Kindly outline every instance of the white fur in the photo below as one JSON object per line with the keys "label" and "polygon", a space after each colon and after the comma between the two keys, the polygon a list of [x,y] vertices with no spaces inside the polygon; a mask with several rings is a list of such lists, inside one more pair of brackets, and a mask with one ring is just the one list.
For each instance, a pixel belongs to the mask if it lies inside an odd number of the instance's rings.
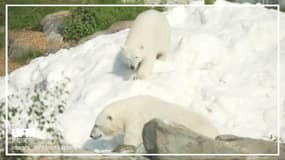
{"label": "white fur", "polygon": [[148,10],[140,14],[139,14],[133,23],[124,46],[122,48],[123,60],[129,67],[133,66],[136,73],[136,78],[140,79],[144,79],[150,76],[152,71],[153,66],[157,57],[161,60],[165,60],[169,52],[170,48],[170,27],[168,22],[165,16],[161,12],[153,10]]}
{"label": "white fur", "polygon": [[136,96],[113,103],[106,107],[99,115],[96,120],[94,127],[91,132],[91,136],[95,137],[108,136],[112,136],[118,133],[124,133],[124,145],[130,145],[137,146],[142,143],[142,131],[144,124],[154,118],[158,118],[164,120],[181,124],[190,129],[206,136],[213,138],[218,135],[217,131],[206,118],[198,114],[185,109],[183,107],[163,101],[157,98],[150,96]]}

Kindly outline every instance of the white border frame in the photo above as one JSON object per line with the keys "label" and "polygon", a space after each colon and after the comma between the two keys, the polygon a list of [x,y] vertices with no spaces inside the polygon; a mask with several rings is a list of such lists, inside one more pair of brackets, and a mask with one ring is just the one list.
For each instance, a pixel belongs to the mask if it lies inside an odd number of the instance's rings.
{"label": "white border frame", "polygon": [[[6,113],[5,122],[5,152],[6,156],[255,156],[253,157],[260,156],[280,156],[280,102],[279,104],[280,96],[280,43],[279,39],[280,25],[280,5],[255,5],[245,4],[241,5],[237,4],[229,5],[187,5],[167,4],[163,5],[153,4],[145,4],[141,5],[133,4],[116,4],[112,5],[98,4],[5,4],[5,109]],[[248,7],[276,7],[278,12],[277,17],[277,67],[277,113],[277,133],[278,137],[277,142],[277,154],[172,154],[174,153],[166,154],[140,154],[132,153],[134,154],[118,153],[109,153],[111,154],[99,153],[90,154],[82,153],[75,154],[73,153],[35,153],[31,154],[19,153],[9,153],[8,150],[8,111],[8,57],[8,7],[114,7],[112,6],[121,7],[172,7],[181,6],[186,7],[184,6],[191,7],[235,7],[239,8]]]}

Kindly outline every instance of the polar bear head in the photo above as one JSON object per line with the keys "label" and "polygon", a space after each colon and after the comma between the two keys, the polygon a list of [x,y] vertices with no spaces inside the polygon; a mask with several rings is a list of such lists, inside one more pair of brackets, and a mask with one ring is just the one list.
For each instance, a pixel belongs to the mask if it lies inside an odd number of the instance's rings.
{"label": "polar bear head", "polygon": [[140,66],[140,65],[142,62],[144,58],[144,47],[142,46],[138,46],[140,47],[134,47],[130,48],[126,47],[121,47],[122,59],[124,63],[128,65],[129,69],[136,71]]}
{"label": "polar bear head", "polygon": [[102,137],[109,137],[117,133],[119,133],[121,132],[123,128],[121,124],[121,121],[117,115],[118,115],[112,108],[108,107],[100,113],[97,117],[95,124],[93,127],[91,132],[90,135],[91,138],[96,139]]}

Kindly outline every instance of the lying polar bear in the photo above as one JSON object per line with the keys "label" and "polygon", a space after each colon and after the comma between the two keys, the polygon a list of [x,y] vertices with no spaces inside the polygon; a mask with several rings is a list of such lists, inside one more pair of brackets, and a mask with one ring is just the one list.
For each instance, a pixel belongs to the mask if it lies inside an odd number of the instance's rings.
{"label": "lying polar bear", "polygon": [[134,79],[146,79],[151,75],[152,69],[156,59],[165,60],[169,52],[170,48],[170,27],[168,22],[165,16],[161,12],[153,10],[148,10],[140,14],[139,14],[133,23],[130,30],[125,43],[121,50],[123,60],[128,66],[132,70],[136,72]]}
{"label": "lying polar bear", "polygon": [[95,139],[106,136],[110,137],[115,135],[118,133],[124,133],[124,145],[132,145],[138,147],[142,142],[142,132],[144,124],[152,119],[156,118],[173,122],[184,125],[186,127],[206,136],[213,138],[218,135],[218,131],[211,124],[206,118],[198,114],[185,109],[180,106],[160,100],[161,99],[150,96],[137,96],[118,101],[107,106],[105,108],[98,116],[95,123],[90,135],[91,138]]}

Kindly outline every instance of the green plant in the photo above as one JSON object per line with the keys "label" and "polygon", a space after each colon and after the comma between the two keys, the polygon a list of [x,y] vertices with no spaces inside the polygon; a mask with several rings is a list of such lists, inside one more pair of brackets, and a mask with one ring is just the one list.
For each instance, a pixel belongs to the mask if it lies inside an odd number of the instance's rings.
{"label": "green plant", "polygon": [[0,49],[3,49],[5,45],[5,33],[4,32],[0,32]]}
{"label": "green plant", "polygon": [[[69,41],[73,40],[77,41],[84,37],[92,34],[96,32],[97,31],[106,29],[112,24],[117,21],[126,20],[131,20],[135,19],[138,14],[148,9],[150,9],[150,7],[78,7],[71,11],[72,12],[71,16],[67,17],[65,20],[64,36],[65,40]],[[158,10],[163,10],[162,6],[159,8],[154,8]]]}
{"label": "green plant", "polygon": [[[57,144],[61,150],[63,138],[60,131],[55,127],[57,123],[57,119],[58,115],[63,113],[65,109],[66,104],[65,100],[69,94],[66,88],[69,82],[69,78],[64,78],[63,80],[58,82],[48,83],[44,80],[36,84],[30,89],[24,89],[19,92],[12,94],[8,96],[9,103],[8,110],[8,116],[9,126],[13,127],[14,125],[25,124],[24,128],[36,128],[41,131],[47,133],[51,139],[53,143]],[[19,143],[9,143],[9,152],[18,153],[23,152],[17,148],[23,146],[27,146],[31,145],[27,142]],[[1,131],[4,127],[4,121],[5,117],[4,106],[5,105],[4,100],[0,100],[0,125]],[[5,141],[4,140],[4,132],[0,133],[1,142]],[[15,139],[14,137],[11,137],[11,133],[7,133],[9,134],[9,141]]]}
{"label": "green plant", "polygon": [[71,7],[9,7],[8,12],[8,25],[9,29],[20,29],[24,28],[28,29],[39,30],[41,29],[41,25],[40,23],[43,18],[47,15],[58,11],[71,9]]}
{"label": "green plant", "polygon": [[[5,106],[4,99],[1,99],[0,102],[0,159],[11,160],[26,160],[26,157],[14,156],[16,157],[7,157],[5,154],[5,123],[4,125],[5,119]],[[8,145],[8,148],[10,152],[17,153],[22,153],[22,151],[14,147],[16,146]],[[27,145],[24,143],[20,143],[21,146]],[[11,136],[12,135],[8,135],[10,139]]]}
{"label": "green plant", "polygon": [[[9,25],[9,29],[20,29],[24,28],[36,30],[40,30],[41,28],[40,22],[44,16],[48,14],[63,10],[71,10],[74,8],[72,7],[9,7],[8,11]],[[13,4],[123,4],[123,0],[28,0],[30,1],[24,0],[10,0],[6,3]],[[0,3],[1,6],[0,11],[0,26],[5,24],[4,23],[4,5]],[[134,3],[141,3],[144,1],[142,0],[135,0]]]}
{"label": "green plant", "polygon": [[3,15],[5,15],[4,10],[5,12],[4,7],[4,6],[1,2],[0,5],[0,27],[3,26],[4,26],[5,17],[4,19],[5,16]]}
{"label": "green plant", "polygon": [[22,64],[26,64],[27,63],[31,60],[37,57],[43,56],[45,54],[41,51],[37,50],[30,50],[26,51],[26,52],[21,55],[23,56],[13,58],[12,60],[15,62]]}
{"label": "green plant", "polygon": [[205,0],[205,2],[204,0],[205,4],[214,4],[215,0]]}

